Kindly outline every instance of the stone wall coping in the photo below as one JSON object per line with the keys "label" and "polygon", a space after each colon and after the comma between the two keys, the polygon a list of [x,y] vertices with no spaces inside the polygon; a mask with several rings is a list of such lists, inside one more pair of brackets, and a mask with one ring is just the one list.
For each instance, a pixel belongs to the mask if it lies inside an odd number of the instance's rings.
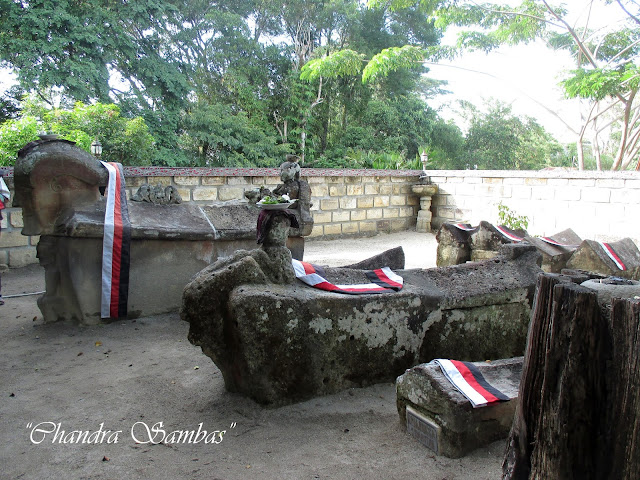
{"label": "stone wall coping", "polygon": [[[582,171],[557,168],[559,169],[531,170],[425,170],[430,177],[513,178],[560,178],[567,179],[576,178],[580,179],[591,178],[640,179],[640,171],[598,171],[590,170]],[[255,176],[280,177],[280,168],[234,168],[212,167],[148,167],[124,166],[125,176],[140,177],[187,177],[191,176],[216,177],[238,177]],[[302,177],[419,177],[422,170],[392,170],[370,169],[334,169],[306,168],[302,167]],[[1,167],[0,171],[7,177],[13,177],[13,167]]]}
{"label": "stone wall coping", "polygon": [[[191,176],[214,177],[229,177],[264,176],[280,177],[280,168],[245,168],[199,167],[186,168],[182,167],[150,167],[124,166],[125,176],[138,177],[187,177]],[[393,170],[371,169],[329,169],[307,168],[303,167],[301,173],[302,177],[377,177],[417,177],[423,172],[420,170]],[[13,177],[13,167],[2,167],[0,169],[6,177]]]}
{"label": "stone wall coping", "polygon": [[558,168],[559,169],[531,170],[425,170],[430,177],[462,177],[485,178],[545,178],[554,179],[558,178],[567,179],[601,178],[606,179],[610,178],[621,179],[640,179],[640,171],[605,171],[585,170],[583,171]]}

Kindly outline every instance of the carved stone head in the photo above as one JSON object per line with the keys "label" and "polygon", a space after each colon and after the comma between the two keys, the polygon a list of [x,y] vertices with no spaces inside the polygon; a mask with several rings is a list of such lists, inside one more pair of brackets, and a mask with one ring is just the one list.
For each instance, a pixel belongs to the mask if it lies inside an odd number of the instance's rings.
{"label": "carved stone head", "polygon": [[107,172],[97,159],[78,147],[72,142],[58,139],[33,141],[19,151],[14,170],[15,195],[12,206],[22,207],[24,224],[21,234],[28,235],[52,234],[55,222],[62,212],[70,208],[94,203],[100,199],[99,187],[107,184]]}

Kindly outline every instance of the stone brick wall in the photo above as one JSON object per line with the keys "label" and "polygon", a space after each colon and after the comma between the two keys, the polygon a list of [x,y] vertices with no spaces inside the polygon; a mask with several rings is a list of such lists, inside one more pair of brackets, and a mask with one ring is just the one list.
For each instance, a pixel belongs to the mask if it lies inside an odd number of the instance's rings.
{"label": "stone brick wall", "polygon": [[[310,237],[335,238],[346,236],[365,236],[383,232],[403,231],[415,227],[419,202],[417,197],[411,193],[410,185],[416,182],[420,173],[416,171],[399,171],[328,169],[303,169],[303,178],[309,182],[312,192],[312,214],[314,218],[314,227]],[[125,167],[128,196],[132,196],[143,183],[176,186],[183,200],[203,204],[220,203],[242,199],[245,191],[262,187],[273,188],[280,184],[279,169],[172,168],[150,167]],[[10,202],[4,213],[0,238],[0,264],[7,264],[11,267],[18,267],[37,262],[36,247],[39,238],[21,236],[22,212],[20,208],[13,208]],[[5,169],[5,180],[13,193],[12,169]]]}
{"label": "stone brick wall", "polygon": [[533,235],[548,236],[571,227],[581,238],[609,241],[630,237],[640,246],[640,172],[586,172],[559,170],[539,171],[429,171],[432,181],[439,185],[439,191],[432,201],[433,225],[437,229],[443,222],[464,221],[475,225],[482,220],[498,222],[498,206],[501,202],[517,215],[527,216],[529,220],[528,232]]}
{"label": "stone brick wall", "polygon": [[[481,219],[496,223],[498,219],[498,204],[502,203],[515,213],[529,217],[529,233],[536,235],[550,235],[571,227],[580,237],[607,241],[630,237],[640,246],[640,172],[584,172],[557,170],[533,172],[515,171],[427,171],[440,190],[432,202],[434,232],[443,222],[460,221],[477,224]],[[312,213],[315,222],[311,237],[326,238],[375,235],[379,232],[396,232],[415,228],[419,202],[418,197],[411,193],[411,185],[418,181],[419,171],[407,171],[303,169],[303,178],[309,182],[312,192]],[[205,204],[226,202],[242,198],[244,191],[266,186],[272,188],[280,183],[279,169],[171,168],[151,167],[147,168],[125,167],[129,196],[144,183],[176,186],[184,200]],[[0,263],[16,267],[36,262],[37,237],[25,237],[20,234],[22,223],[22,210],[10,206],[4,212],[0,239]],[[5,168],[5,180],[13,191],[12,169]]]}

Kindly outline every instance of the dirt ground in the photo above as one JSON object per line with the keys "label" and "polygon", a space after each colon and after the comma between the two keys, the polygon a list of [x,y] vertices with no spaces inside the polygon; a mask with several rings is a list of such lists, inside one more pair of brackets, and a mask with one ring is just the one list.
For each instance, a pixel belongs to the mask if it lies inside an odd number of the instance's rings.
{"label": "dirt ground", "polygon": [[[0,479],[62,478],[67,479],[362,479],[494,480],[499,477],[505,442],[496,442],[460,460],[436,456],[406,433],[396,411],[394,385],[390,383],[343,392],[276,409],[265,409],[243,396],[226,392],[221,375],[215,364],[187,341],[188,326],[176,313],[89,327],[60,324],[44,324],[36,303],[37,295],[15,296],[44,290],[43,270],[37,264],[1,274],[6,305],[0,307],[0,435]],[[366,239],[307,242],[305,260],[333,266],[355,262],[402,244],[409,268],[434,266],[436,245],[433,235],[405,232]],[[200,442],[181,443],[174,431],[196,431],[200,428]],[[85,432],[84,443],[74,443],[74,431]]]}

